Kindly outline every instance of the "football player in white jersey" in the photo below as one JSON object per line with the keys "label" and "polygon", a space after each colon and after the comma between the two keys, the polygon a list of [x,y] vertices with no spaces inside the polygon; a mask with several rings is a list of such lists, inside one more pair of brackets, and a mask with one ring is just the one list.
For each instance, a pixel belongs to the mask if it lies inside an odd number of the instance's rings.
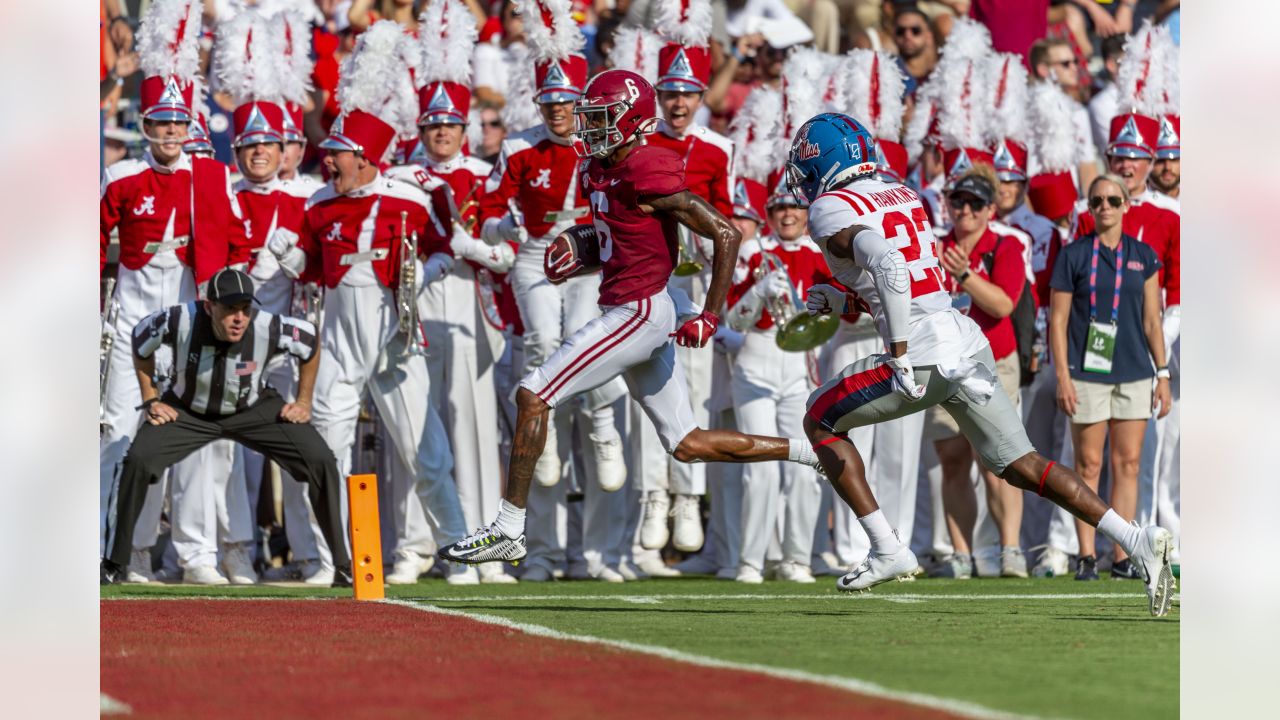
{"label": "football player in white jersey", "polygon": [[836,492],[854,511],[872,543],[868,557],[837,582],[838,589],[855,591],[918,573],[917,558],[885,519],[867,483],[862,458],[845,434],[852,428],[905,416],[942,403],[988,467],[1013,485],[1045,496],[1096,528],[1130,553],[1145,579],[1152,615],[1165,615],[1172,601],[1173,579],[1169,562],[1173,536],[1165,529],[1126,523],[1070,470],[1036,453],[1007,395],[994,391],[995,362],[987,341],[973,320],[953,309],[934,250],[934,236],[918,194],[900,184],[875,179],[874,137],[857,121],[843,114],[825,113],[808,120],[797,132],[789,155],[788,181],[810,201],[809,233],[823,251],[833,276],[853,293],[825,284],[811,288],[806,299],[810,314],[843,313],[860,297],[870,308],[888,352],[863,358],[843,370],[811,395],[803,426]]}

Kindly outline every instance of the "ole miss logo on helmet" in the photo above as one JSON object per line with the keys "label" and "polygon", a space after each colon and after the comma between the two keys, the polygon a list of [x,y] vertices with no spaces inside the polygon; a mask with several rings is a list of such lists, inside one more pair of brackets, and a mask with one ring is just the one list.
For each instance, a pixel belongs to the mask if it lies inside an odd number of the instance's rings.
{"label": "ole miss logo on helmet", "polygon": [[798,147],[798,156],[800,160],[805,160],[817,157],[821,154],[821,150],[818,145],[808,141],[807,136],[800,140]]}

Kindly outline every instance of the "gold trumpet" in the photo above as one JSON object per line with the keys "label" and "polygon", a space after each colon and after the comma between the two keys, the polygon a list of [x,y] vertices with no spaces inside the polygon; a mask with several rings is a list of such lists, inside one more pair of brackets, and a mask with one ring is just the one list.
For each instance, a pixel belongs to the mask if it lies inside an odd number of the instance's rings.
{"label": "gold trumpet", "polygon": [[833,314],[813,316],[809,315],[795,285],[790,279],[784,264],[774,253],[765,252],[762,256],[762,261],[752,273],[757,283],[762,281],[764,277],[774,272],[780,272],[787,280],[789,293],[782,296],[770,296],[766,298],[765,305],[777,327],[776,342],[780,349],[791,352],[799,352],[811,350],[827,342],[835,333],[839,325],[839,317]]}
{"label": "gold trumpet", "polygon": [[417,277],[418,235],[416,229],[411,233],[407,232],[407,212],[401,211],[401,249],[398,286],[396,296],[399,331],[406,336],[406,352],[410,355],[425,354],[421,326],[419,319],[417,300]]}
{"label": "gold trumpet", "polygon": [[689,276],[698,274],[704,269],[704,265],[696,260],[698,251],[694,245],[693,233],[684,226],[679,226],[677,231],[678,237],[678,261],[673,271],[674,276]]}

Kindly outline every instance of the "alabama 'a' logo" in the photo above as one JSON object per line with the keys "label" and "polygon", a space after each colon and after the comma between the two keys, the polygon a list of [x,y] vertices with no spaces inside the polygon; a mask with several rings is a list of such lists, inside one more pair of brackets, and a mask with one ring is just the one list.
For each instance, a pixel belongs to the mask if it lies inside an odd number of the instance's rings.
{"label": "alabama 'a' logo", "polygon": [[335,242],[342,239],[341,230],[342,232],[342,222],[336,222],[327,234],[325,239],[331,242]]}
{"label": "alabama 'a' logo", "polygon": [[136,216],[147,215],[155,215],[155,196],[144,196],[139,206],[133,209],[133,214]]}

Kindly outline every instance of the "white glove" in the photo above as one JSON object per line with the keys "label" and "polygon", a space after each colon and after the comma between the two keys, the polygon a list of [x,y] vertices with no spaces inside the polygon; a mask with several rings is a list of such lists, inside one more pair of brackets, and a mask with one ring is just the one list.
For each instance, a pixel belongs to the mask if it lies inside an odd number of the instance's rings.
{"label": "white glove", "polygon": [[717,330],[713,337],[714,347],[716,351],[729,356],[735,356],[741,348],[745,338],[744,334],[725,325],[721,325]]}
{"label": "white glove", "polygon": [[788,276],[784,271],[778,270],[768,274],[752,286],[751,290],[763,299],[776,298],[790,298],[792,287]]}
{"label": "white glove", "polygon": [[528,232],[513,214],[507,214],[500,218],[491,218],[485,221],[482,227],[481,238],[486,244],[497,245],[508,240],[523,244],[528,238]]}
{"label": "white glove", "polygon": [[926,394],[926,387],[916,384],[913,367],[906,354],[900,357],[886,356],[886,364],[893,370],[893,390],[911,402],[919,401]]}
{"label": "white glove", "polygon": [[844,314],[848,312],[848,293],[831,285],[825,284],[817,284],[809,289],[806,296],[806,307],[809,315],[822,315],[831,313]]}
{"label": "white glove", "polygon": [[277,228],[272,234],[267,243],[267,248],[277,259],[282,271],[291,279],[298,279],[306,268],[306,254],[298,247],[299,237],[297,233],[285,228]]}
{"label": "white glove", "polygon": [[425,287],[426,285],[444,278],[454,267],[454,258],[448,254],[436,252],[432,254],[426,261],[422,263],[420,276],[421,280],[420,285]]}

